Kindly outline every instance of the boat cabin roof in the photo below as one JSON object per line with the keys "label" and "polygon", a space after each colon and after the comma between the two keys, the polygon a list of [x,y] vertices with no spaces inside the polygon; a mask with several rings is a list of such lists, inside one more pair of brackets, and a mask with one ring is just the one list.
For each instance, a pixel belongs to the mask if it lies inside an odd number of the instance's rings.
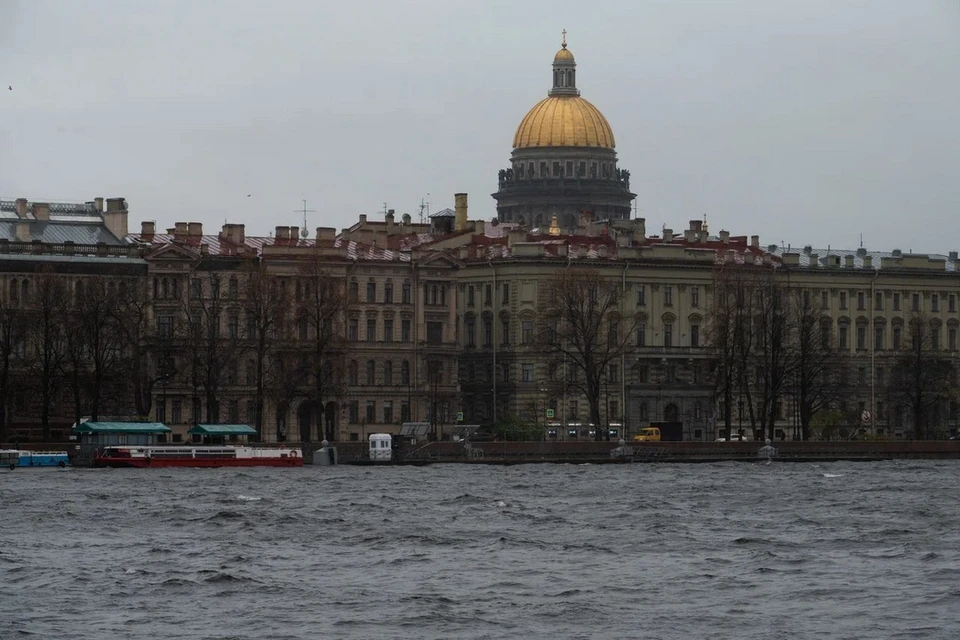
{"label": "boat cabin roof", "polygon": [[79,433],[133,434],[158,434],[171,432],[171,429],[162,423],[134,422],[84,422],[73,428],[74,432]]}
{"label": "boat cabin roof", "polygon": [[256,435],[256,429],[246,424],[197,424],[186,433],[191,434],[195,434],[213,436],[238,435]]}

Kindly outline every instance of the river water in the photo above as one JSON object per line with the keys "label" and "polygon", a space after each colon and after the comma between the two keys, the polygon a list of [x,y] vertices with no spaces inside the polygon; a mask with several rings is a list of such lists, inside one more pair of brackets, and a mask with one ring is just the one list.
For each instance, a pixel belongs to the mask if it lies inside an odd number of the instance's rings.
{"label": "river water", "polygon": [[796,638],[960,638],[960,462],[909,461],[874,463],[673,464],[381,467],[306,467],[302,469],[138,470],[19,470],[0,474],[0,638],[112,639],[507,638],[791,639]]}

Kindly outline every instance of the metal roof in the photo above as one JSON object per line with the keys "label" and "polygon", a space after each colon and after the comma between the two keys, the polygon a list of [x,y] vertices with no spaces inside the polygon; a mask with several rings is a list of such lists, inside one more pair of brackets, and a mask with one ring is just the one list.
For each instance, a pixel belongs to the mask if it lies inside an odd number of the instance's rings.
{"label": "metal roof", "polygon": [[[953,272],[957,271],[955,264],[957,256],[951,255],[929,253],[919,254],[905,253],[899,250],[887,251],[876,251],[864,249],[815,248],[809,245],[802,247],[797,247],[777,245],[770,245],[763,247],[771,254],[781,258],[787,253],[799,254],[800,267],[817,267],[826,268],[828,266],[827,256],[835,256],[841,258],[839,265],[830,267],[834,269],[881,269],[883,258],[895,258],[920,257],[945,261],[945,271]],[[854,267],[848,267],[845,263],[846,256],[854,256]],[[864,266],[864,257],[871,257],[871,264],[868,268]],[[818,256],[815,263],[810,259],[814,256]]]}
{"label": "metal roof", "polygon": [[84,422],[72,429],[78,433],[103,433],[126,434],[154,434],[169,433],[172,429],[161,423],[149,423],[145,422],[141,423],[131,422]]}
{"label": "metal roof", "polygon": [[226,435],[256,435],[256,429],[245,424],[197,424],[186,433],[191,434],[196,434],[213,436]]}
{"label": "metal roof", "polygon": [[71,241],[77,244],[91,244],[104,243],[110,245],[119,245],[124,243],[110,232],[98,216],[87,222],[50,220],[43,221],[0,218],[0,239],[6,239],[12,241],[20,240],[17,235],[17,228],[19,224],[28,224],[29,236],[29,242],[38,240],[44,243],[55,244]]}

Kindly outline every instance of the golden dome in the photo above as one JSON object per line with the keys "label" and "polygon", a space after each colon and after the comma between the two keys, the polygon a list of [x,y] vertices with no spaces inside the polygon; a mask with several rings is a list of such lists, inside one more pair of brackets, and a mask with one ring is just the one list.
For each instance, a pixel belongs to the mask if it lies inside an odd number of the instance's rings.
{"label": "golden dome", "polygon": [[574,57],[572,52],[567,49],[565,43],[562,48],[557,52],[554,58],[554,62],[558,62],[562,61],[567,62],[574,62]]}
{"label": "golden dome", "polygon": [[595,147],[613,149],[615,145],[614,136],[611,127],[601,112],[588,101],[576,95],[552,95],[542,100],[533,107],[522,120],[516,132],[513,143],[513,148],[550,147]]}

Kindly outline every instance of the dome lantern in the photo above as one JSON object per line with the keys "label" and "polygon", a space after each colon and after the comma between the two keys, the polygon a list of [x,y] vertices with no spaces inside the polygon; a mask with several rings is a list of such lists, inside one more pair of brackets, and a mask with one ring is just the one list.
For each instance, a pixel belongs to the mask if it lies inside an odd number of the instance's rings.
{"label": "dome lantern", "polygon": [[549,95],[553,96],[566,95],[579,96],[579,92],[576,87],[576,63],[573,54],[567,49],[566,34],[566,30],[563,30],[562,35],[563,35],[561,48],[554,57],[553,68],[553,85]]}

